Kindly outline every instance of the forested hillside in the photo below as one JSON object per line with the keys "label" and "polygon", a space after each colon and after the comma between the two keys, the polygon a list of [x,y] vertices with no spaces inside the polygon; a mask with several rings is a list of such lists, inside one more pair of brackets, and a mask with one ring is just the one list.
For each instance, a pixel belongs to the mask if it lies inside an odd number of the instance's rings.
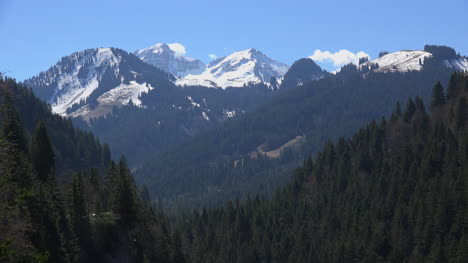
{"label": "forested hillside", "polygon": [[[111,161],[109,156],[105,174],[101,155],[87,155],[86,140],[80,140],[81,136],[88,137],[94,140],[91,134],[87,134],[74,129],[70,122],[49,113],[45,104],[39,103],[29,90],[19,87],[12,79],[2,79],[0,83],[1,87],[0,114],[1,121],[0,130],[0,262],[168,262],[177,257],[179,248],[172,245],[166,218],[152,206],[147,194],[138,192],[124,158],[117,163]],[[63,160],[58,154],[69,154],[62,149],[69,149],[81,158],[70,159],[65,167],[76,169],[71,180],[61,180],[56,171]],[[32,121],[35,116],[38,120],[33,132],[29,133],[22,119]],[[67,141],[77,140],[64,148],[53,141],[59,137]],[[33,116],[19,114],[22,103],[31,103],[23,110]],[[89,164],[97,164],[96,168],[89,168]],[[66,124],[67,129],[60,129]]]}
{"label": "forested hillside", "polygon": [[[371,71],[351,65],[344,67],[335,75],[330,75],[320,80],[306,83],[300,86],[281,91],[269,101],[238,119],[228,121],[210,131],[195,136],[188,142],[165,153],[157,155],[135,174],[138,181],[147,184],[152,196],[169,201],[179,200],[198,203],[218,204],[235,197],[241,198],[250,193],[270,194],[278,186],[288,180],[290,170],[297,166],[308,156],[315,154],[328,138],[335,142],[339,137],[347,137],[371,120],[390,115],[397,101],[404,102],[410,97],[418,96],[425,102],[429,102],[432,85],[439,80],[446,87],[453,69],[446,67],[443,61],[450,58],[441,55],[427,59],[421,71],[384,73]],[[273,151],[282,153],[272,158],[264,153]],[[280,147],[293,143],[292,147],[282,148]]]}
{"label": "forested hillside", "polygon": [[[110,150],[108,145],[102,144],[99,141],[93,134],[79,130],[74,128],[70,120],[51,113],[50,107],[36,97],[30,89],[19,84],[14,80],[6,77],[0,77],[0,98],[2,103],[9,103],[13,104],[19,114],[19,117],[24,126],[28,143],[30,141],[28,136],[32,134],[39,121],[42,119],[49,129],[49,134],[55,154],[56,166],[56,172],[60,175],[71,171],[75,171],[85,168],[96,168],[103,169],[108,166],[110,159]],[[0,120],[0,128],[4,125],[2,120]]]}
{"label": "forested hillside", "polygon": [[295,170],[293,183],[283,190],[276,192],[271,200],[255,198],[240,202],[229,202],[223,207],[208,209],[183,218],[174,231],[179,236],[183,251],[189,262],[405,262],[466,262],[467,249],[468,151],[468,77],[459,74],[452,77],[446,94],[439,83],[434,87],[429,105],[425,105],[419,97],[409,99],[403,109],[398,105],[390,118],[372,122],[348,139],[339,138],[335,144],[329,140],[314,159],[309,158],[302,167]]}
{"label": "forested hillside", "polygon": [[[372,122],[348,139],[340,138],[334,143],[329,140],[315,158],[308,158],[294,173],[294,179],[284,190],[277,190],[271,199],[255,198],[242,201],[230,201],[224,206],[199,210],[169,220],[161,209],[151,203],[147,188],[138,191],[124,157],[117,163],[110,161],[109,168],[103,173],[98,169],[87,169],[75,173],[71,182],[57,182],[55,152],[47,123],[39,119],[33,132],[28,134],[9,92],[4,93],[1,103],[0,164],[0,261],[5,262],[463,262],[466,257],[466,233],[468,166],[468,77],[462,73],[452,75],[446,91],[439,82],[434,86],[428,107],[419,96],[408,100],[404,108],[398,104],[390,118]],[[11,88],[14,81],[2,81],[2,88]],[[74,135],[63,133],[65,137]]]}

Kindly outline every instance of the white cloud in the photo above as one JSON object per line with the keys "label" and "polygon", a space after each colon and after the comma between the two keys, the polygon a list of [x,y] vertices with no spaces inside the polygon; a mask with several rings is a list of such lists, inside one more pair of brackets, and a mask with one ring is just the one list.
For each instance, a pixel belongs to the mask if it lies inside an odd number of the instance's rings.
{"label": "white cloud", "polygon": [[213,60],[218,58],[219,57],[215,54],[209,54],[209,56],[208,54],[209,58]]}
{"label": "white cloud", "polygon": [[169,48],[173,51],[178,55],[184,55],[186,54],[186,50],[184,46],[182,44],[178,43],[171,43],[173,44],[168,44]]}
{"label": "white cloud", "polygon": [[358,64],[359,58],[366,57],[370,58],[370,56],[366,53],[362,51],[358,52],[359,53],[354,53],[344,49],[334,53],[332,53],[329,51],[322,51],[318,49],[316,50],[315,50],[313,55],[308,58],[310,58],[316,61],[321,62],[332,62],[335,67],[340,67],[347,64],[351,63]]}

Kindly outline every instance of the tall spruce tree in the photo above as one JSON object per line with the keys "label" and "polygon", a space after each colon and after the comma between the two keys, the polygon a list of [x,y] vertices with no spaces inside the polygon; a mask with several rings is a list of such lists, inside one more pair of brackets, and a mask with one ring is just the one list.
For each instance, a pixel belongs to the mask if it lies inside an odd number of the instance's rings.
{"label": "tall spruce tree", "polygon": [[82,174],[78,173],[73,179],[72,188],[72,212],[71,210],[73,230],[78,240],[80,251],[79,256],[80,260],[84,262],[91,257],[93,248],[91,232],[91,228],[86,204],[84,183]]}
{"label": "tall spruce tree", "polygon": [[117,186],[114,199],[114,211],[118,219],[118,222],[124,234],[128,234],[131,229],[135,227],[138,217],[138,208],[139,210],[138,196],[125,159],[123,156],[119,162],[119,174]]}
{"label": "tall spruce tree", "polygon": [[461,129],[465,126],[468,121],[468,105],[466,97],[461,97],[455,107],[455,124],[457,129]]}
{"label": "tall spruce tree", "polygon": [[413,116],[416,111],[416,106],[412,99],[410,98],[407,103],[406,106],[405,112],[403,116],[404,120],[407,122],[409,122]]}
{"label": "tall spruce tree", "polygon": [[[34,194],[31,176],[31,171],[27,156],[27,142],[22,124],[16,111],[8,91],[0,102],[1,129],[0,138],[0,262],[39,262],[48,258],[47,254],[37,249],[30,236],[34,234],[32,221],[28,205]],[[0,78],[0,89],[7,89],[3,86]]]}
{"label": "tall spruce tree", "polygon": [[449,82],[447,88],[447,99],[451,99],[455,97],[457,92],[457,88],[456,85],[458,77],[458,74],[455,73],[450,77]]}
{"label": "tall spruce tree", "polygon": [[444,105],[446,102],[446,96],[445,96],[443,87],[440,82],[437,82],[432,91],[431,104],[430,103],[431,109],[432,110],[434,110],[442,105]]}
{"label": "tall spruce tree", "polygon": [[18,113],[15,108],[11,92],[6,89],[3,103],[2,108],[2,125],[1,129],[2,133],[1,135],[7,139],[10,143],[14,144],[16,149],[22,152],[27,152],[27,148],[28,142],[26,138],[25,132]]}
{"label": "tall spruce tree", "polygon": [[38,178],[42,181],[46,181],[49,175],[55,168],[55,155],[47,131],[46,126],[43,120],[40,120],[36,127],[32,140],[31,154],[32,156],[33,167],[37,173]]}

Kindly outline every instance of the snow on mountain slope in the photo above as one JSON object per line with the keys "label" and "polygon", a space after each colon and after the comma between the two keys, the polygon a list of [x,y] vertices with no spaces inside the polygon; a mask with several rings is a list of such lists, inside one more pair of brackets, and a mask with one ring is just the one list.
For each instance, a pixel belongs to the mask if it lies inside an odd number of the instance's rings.
{"label": "snow on mountain slope", "polygon": [[123,83],[117,87],[101,95],[97,99],[97,101],[102,104],[119,106],[126,105],[132,100],[133,104],[140,107],[142,103],[139,99],[142,93],[147,93],[154,88],[145,83],[140,84],[135,81],[130,81],[129,85]]}
{"label": "snow on mountain slope", "polygon": [[205,70],[205,64],[200,60],[187,57],[174,51],[171,46],[167,44],[160,43],[155,45],[141,50],[137,50],[132,53],[142,60],[165,71],[170,73],[177,77],[181,77],[185,76],[189,74],[199,74]]}
{"label": "snow on mountain slope", "polygon": [[241,87],[245,84],[250,83],[269,83],[272,76],[273,77],[280,78],[288,71],[288,66],[282,63],[271,59],[259,51],[253,48],[244,51],[236,52],[228,56],[214,60],[207,67],[205,71],[200,74],[190,74],[176,81],[177,85],[201,85],[211,87],[219,87],[223,88],[230,87]]}
{"label": "snow on mountain slope", "polygon": [[381,57],[371,61],[362,64],[360,67],[369,66],[377,64],[378,68],[374,71],[381,72],[404,72],[416,70],[417,71],[421,70],[425,59],[429,58],[433,55],[428,52],[420,50],[405,50],[387,54]]}
{"label": "snow on mountain slope", "polygon": [[468,58],[464,57],[460,57],[460,58],[448,60],[445,60],[445,65],[458,71],[468,71]]}
{"label": "snow on mountain slope", "polygon": [[[138,98],[143,92],[148,92],[154,88],[147,81],[171,83],[174,79],[171,75],[145,63],[135,56],[119,49],[111,48],[98,48],[81,51],[62,58],[58,63],[46,71],[24,82],[27,86],[31,87],[37,96],[51,104],[52,111],[63,116],[69,115],[78,116],[90,115],[94,117],[110,112],[112,106],[126,105],[131,99],[136,106],[141,104]],[[103,106],[108,105],[106,111],[92,112],[98,105]],[[94,107],[88,107],[90,103]]]}
{"label": "snow on mountain slope", "polygon": [[46,100],[51,104],[53,112],[62,115],[66,115],[66,109],[70,107],[74,104],[86,100],[97,88],[104,72],[111,71],[113,75],[117,76],[119,72],[117,65],[119,64],[121,57],[117,55],[109,48],[99,48],[97,49],[91,49],[76,53],[64,58],[58,63],[46,72],[42,73],[38,76],[26,81],[26,84],[33,87],[40,86],[54,86],[49,89],[53,94]]}
{"label": "snow on mountain slope", "polygon": [[[371,68],[377,72],[399,72],[418,71],[422,69],[426,59],[433,57],[433,55],[429,52],[421,50],[405,50],[387,54],[377,59],[358,65],[361,69],[365,67]],[[463,71],[468,70],[468,59],[460,56],[452,59],[447,59],[443,60],[444,65],[455,70],[459,71]]]}

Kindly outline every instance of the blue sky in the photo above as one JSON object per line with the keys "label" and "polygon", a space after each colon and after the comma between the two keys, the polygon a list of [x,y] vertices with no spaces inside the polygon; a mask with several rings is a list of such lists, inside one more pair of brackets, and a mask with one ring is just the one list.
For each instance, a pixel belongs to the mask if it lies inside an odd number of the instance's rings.
{"label": "blue sky", "polygon": [[[0,0],[0,71],[21,80],[47,69],[65,55],[88,48],[113,46],[132,51],[150,46],[156,43],[180,43],[184,45],[188,56],[198,58],[208,63],[210,54],[221,56],[237,51],[255,47],[274,59],[290,64],[299,58],[311,56],[317,49],[334,53],[344,49],[354,54],[361,51],[375,58],[380,50],[396,51],[403,49],[422,49],[425,43],[447,45],[453,47],[463,55],[468,55],[468,0],[416,0],[370,1],[366,0],[342,1],[291,0],[285,1],[268,0],[204,1],[154,1],[82,0],[78,1],[52,0]],[[332,61],[320,64],[331,71],[334,67]]]}

